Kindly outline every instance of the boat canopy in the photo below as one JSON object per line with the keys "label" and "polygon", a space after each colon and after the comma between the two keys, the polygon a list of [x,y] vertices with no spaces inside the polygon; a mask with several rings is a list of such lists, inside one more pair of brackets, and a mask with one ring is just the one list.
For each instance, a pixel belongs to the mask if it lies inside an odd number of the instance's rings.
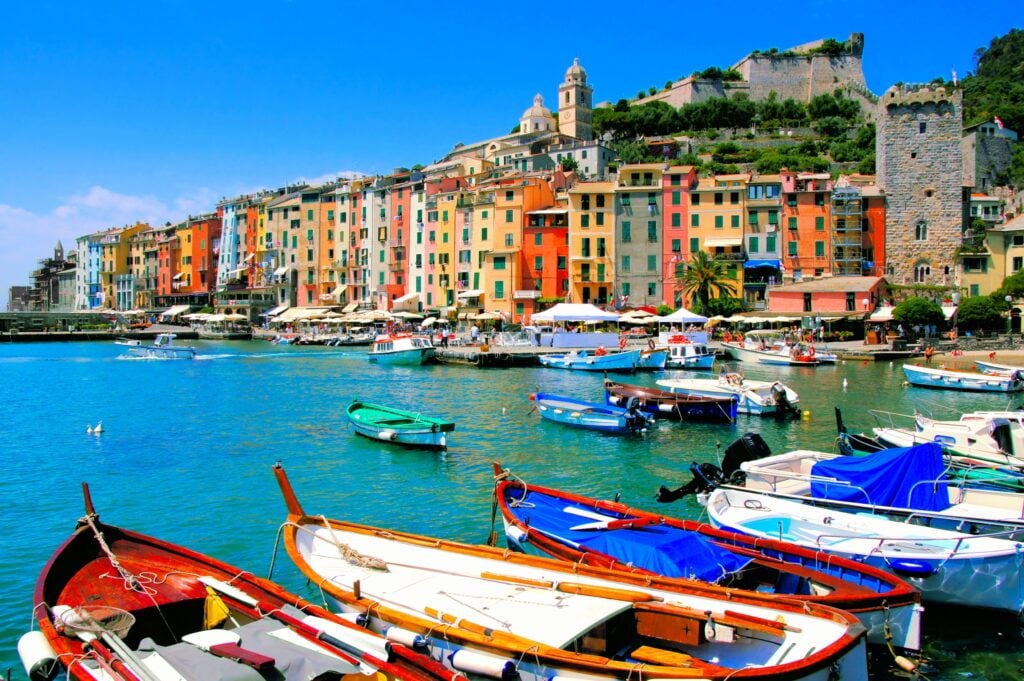
{"label": "boat canopy", "polygon": [[816,463],[812,468],[811,494],[814,498],[906,508],[924,511],[942,511],[951,506],[946,482],[935,482],[944,480],[946,467],[940,444],[929,442],[910,447],[894,448],[883,450],[864,456],[845,456]]}
{"label": "boat canopy", "polygon": [[[560,539],[579,544],[583,551],[589,550],[615,556],[623,563],[670,577],[693,578],[714,583],[729,574],[739,571],[752,559],[724,550],[700,534],[664,525],[652,525],[629,530],[569,529],[582,525],[595,525],[588,517],[573,512],[577,507],[561,499],[531,489],[529,493],[529,507],[522,507],[522,520],[541,531],[557,534]],[[515,512],[517,508],[513,502],[509,507]],[[612,521],[617,517],[609,516],[607,520]]]}

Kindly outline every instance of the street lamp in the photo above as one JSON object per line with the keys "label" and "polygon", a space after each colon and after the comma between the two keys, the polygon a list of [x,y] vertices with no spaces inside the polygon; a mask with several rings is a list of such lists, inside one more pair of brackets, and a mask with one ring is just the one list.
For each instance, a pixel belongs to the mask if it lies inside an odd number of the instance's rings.
{"label": "street lamp", "polygon": [[1007,316],[1007,320],[1008,342],[1012,347],[1012,305],[1011,307],[1012,296],[1008,294],[1004,298],[1008,306]]}
{"label": "street lamp", "polygon": [[868,310],[868,306],[870,302],[868,298],[866,297],[861,300],[863,307],[865,311],[864,326],[864,344],[867,345],[869,340],[868,333],[868,318],[867,314]]}

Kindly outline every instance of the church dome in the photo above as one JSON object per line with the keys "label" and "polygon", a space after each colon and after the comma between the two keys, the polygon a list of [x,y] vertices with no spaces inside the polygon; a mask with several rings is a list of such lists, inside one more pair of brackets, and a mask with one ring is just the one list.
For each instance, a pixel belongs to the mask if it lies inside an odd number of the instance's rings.
{"label": "church dome", "polygon": [[524,119],[538,117],[552,117],[550,110],[543,106],[543,98],[539,93],[534,96],[533,105],[525,111],[522,117]]}
{"label": "church dome", "polygon": [[587,75],[585,70],[580,66],[578,58],[574,58],[572,66],[566,71],[565,78],[565,82],[586,82]]}

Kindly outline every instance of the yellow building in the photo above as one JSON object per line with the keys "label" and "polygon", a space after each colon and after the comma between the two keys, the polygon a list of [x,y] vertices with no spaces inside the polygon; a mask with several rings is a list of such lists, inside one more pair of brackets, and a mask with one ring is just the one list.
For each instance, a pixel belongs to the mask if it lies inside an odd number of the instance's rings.
{"label": "yellow building", "polygon": [[[151,228],[145,223],[137,223],[132,226],[107,230],[100,235],[98,240],[100,248],[100,284],[103,295],[102,307],[112,309],[129,309],[134,303],[134,296],[127,291],[131,288],[125,278],[131,279],[131,250],[130,241],[133,236]],[[120,287],[122,296],[117,295]]]}
{"label": "yellow building", "polygon": [[[573,302],[605,304],[610,302],[616,287],[615,186],[613,182],[586,182],[578,184],[568,191],[569,204],[568,253],[570,298]],[[628,255],[626,261],[617,265],[624,274],[629,274],[632,269],[631,260]],[[605,296],[600,295],[601,291],[605,291]]]}
{"label": "yellow building", "polygon": [[962,273],[962,287],[969,297],[987,295],[999,288],[1005,278],[1024,270],[1024,214],[1002,225],[989,229],[986,234],[983,245],[967,243],[958,255],[959,262]]}
{"label": "yellow building", "polygon": [[701,178],[691,193],[689,235],[691,254],[702,249],[716,258],[726,262],[729,273],[736,281],[735,297],[740,297],[742,289],[742,267],[744,259],[743,241],[746,212],[745,196],[750,178],[749,174],[721,175],[710,178]]}

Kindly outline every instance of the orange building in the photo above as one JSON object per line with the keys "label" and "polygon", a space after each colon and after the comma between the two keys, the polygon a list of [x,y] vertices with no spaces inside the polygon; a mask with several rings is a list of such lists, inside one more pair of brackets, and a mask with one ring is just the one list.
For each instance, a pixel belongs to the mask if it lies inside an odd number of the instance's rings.
{"label": "orange building", "polygon": [[830,198],[832,187],[831,176],[827,173],[812,174],[808,173],[795,173],[783,168],[780,172],[783,195],[783,246],[784,280],[798,281],[812,277],[818,278],[831,273]]}
{"label": "orange building", "polygon": [[679,281],[685,270],[685,264],[690,258],[688,238],[689,191],[697,184],[697,172],[693,166],[674,166],[665,171],[662,177],[663,196],[662,249],[662,258],[665,265],[663,269],[662,302],[676,309],[683,306],[683,293]]}

